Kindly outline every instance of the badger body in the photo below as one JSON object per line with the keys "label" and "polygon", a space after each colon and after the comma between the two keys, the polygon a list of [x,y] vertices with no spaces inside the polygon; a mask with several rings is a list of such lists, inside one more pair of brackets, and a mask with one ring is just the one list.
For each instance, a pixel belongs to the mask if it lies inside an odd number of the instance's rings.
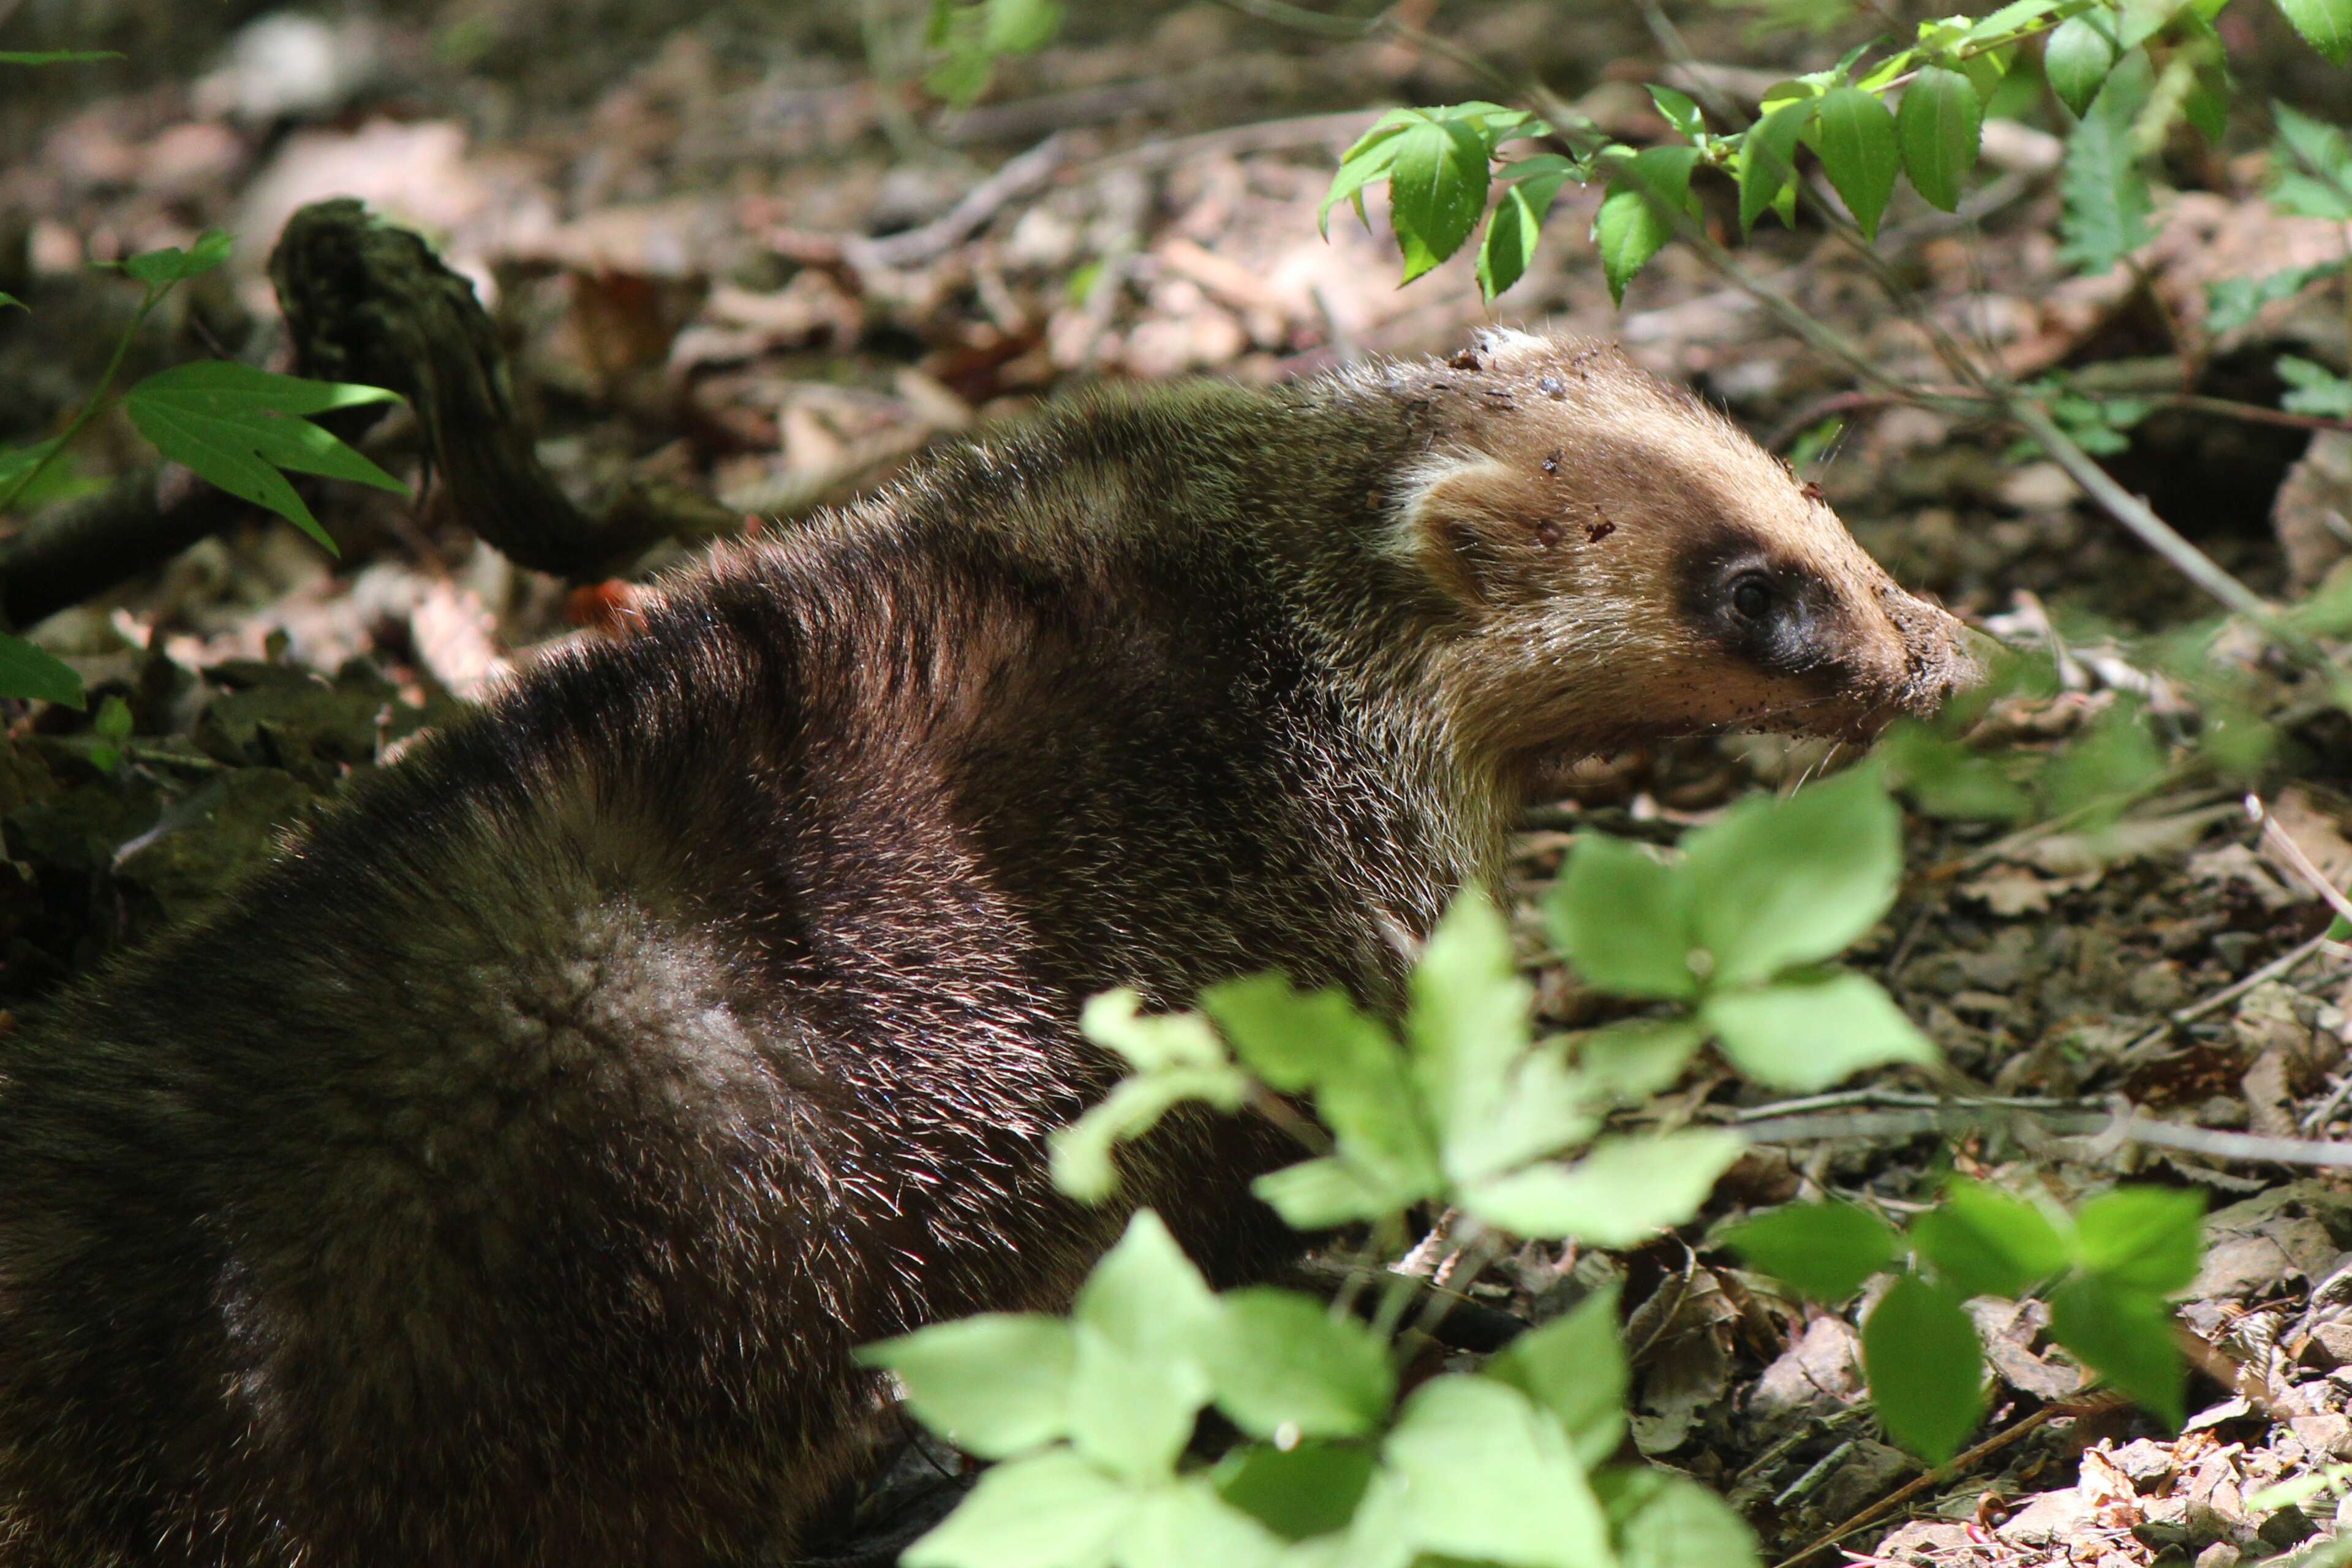
{"label": "badger body", "polygon": [[[1727,425],[1601,349],[1496,333],[1449,363],[1381,363],[1284,389],[1197,387],[1095,400],[931,459],[887,494],[766,545],[731,548],[652,595],[635,625],[551,656],[475,717],[364,784],[210,913],[118,962],[0,1045],[0,1565],[403,1568],[772,1563],[866,1455],[883,1390],[853,1347],[977,1310],[1058,1310],[1125,1219],[1055,1195],[1043,1143],[1117,1076],[1074,1026],[1083,998],[1115,984],[1179,1007],[1207,984],[1274,965],[1394,1015],[1408,952],[1458,888],[1492,873],[1508,825],[1546,762],[1656,734],[1740,724],[1850,732],[1937,700],[1967,672],[1950,619],[1895,590],[1816,500]],[[1246,1184],[1295,1153],[1255,1121],[1178,1116],[1129,1160],[1121,1203],[1156,1206],[1213,1279],[1262,1274],[1287,1242]]]}

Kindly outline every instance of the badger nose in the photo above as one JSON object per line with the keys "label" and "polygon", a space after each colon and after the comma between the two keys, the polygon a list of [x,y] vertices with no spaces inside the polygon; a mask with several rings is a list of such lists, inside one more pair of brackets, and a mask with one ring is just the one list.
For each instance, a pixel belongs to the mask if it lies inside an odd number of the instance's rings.
{"label": "badger nose", "polygon": [[1969,644],[1969,630],[1950,613],[1891,586],[1881,595],[1882,605],[1904,647],[1904,706],[1916,715],[1930,715],[1949,699],[1982,682],[1984,668]]}

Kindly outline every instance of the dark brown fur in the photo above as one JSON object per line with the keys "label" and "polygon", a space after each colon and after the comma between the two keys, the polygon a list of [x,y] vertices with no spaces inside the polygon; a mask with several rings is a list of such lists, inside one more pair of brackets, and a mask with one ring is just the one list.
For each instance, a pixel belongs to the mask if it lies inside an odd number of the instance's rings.
{"label": "dark brown fur", "polygon": [[[1384,365],[1273,393],[1204,386],[1095,402],[936,459],[885,498],[673,582],[629,635],[552,658],[474,720],[375,778],[214,913],[120,963],[0,1048],[0,1562],[16,1568],[150,1563],[318,1568],[748,1563],[785,1553],[812,1505],[857,1466],[881,1389],[851,1347],[976,1309],[1056,1308],[1123,1221],[1052,1193],[1041,1142],[1112,1077],[1072,1022],[1085,995],[1120,984],[1177,1006],[1206,984],[1274,963],[1392,1011],[1402,983],[1396,931],[1424,934],[1456,886],[1488,874],[1526,788],[1548,760],[1655,732],[1749,721],[1842,732],[1935,700],[1967,669],[1948,619],[1895,591],[1797,484],[1712,415],[1602,352],[1499,334],[1445,364]],[[1214,1278],[1244,1279],[1282,1255],[1286,1237],[1244,1184],[1287,1152],[1251,1122],[1180,1118],[1137,1154],[1123,1199],[1157,1205]],[[1785,580],[1805,622],[1777,642],[1724,629],[1719,576],[1752,555]]]}

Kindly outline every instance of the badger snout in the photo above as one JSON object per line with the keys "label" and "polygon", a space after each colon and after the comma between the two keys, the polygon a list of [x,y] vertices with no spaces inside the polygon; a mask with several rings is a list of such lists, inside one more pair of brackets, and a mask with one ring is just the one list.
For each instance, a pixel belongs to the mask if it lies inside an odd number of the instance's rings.
{"label": "badger snout", "polygon": [[1893,588],[1881,601],[1901,645],[1904,671],[1895,696],[1895,705],[1906,713],[1918,718],[1932,715],[1949,699],[1981,683],[1985,671],[1969,646],[1969,628],[1948,611]]}

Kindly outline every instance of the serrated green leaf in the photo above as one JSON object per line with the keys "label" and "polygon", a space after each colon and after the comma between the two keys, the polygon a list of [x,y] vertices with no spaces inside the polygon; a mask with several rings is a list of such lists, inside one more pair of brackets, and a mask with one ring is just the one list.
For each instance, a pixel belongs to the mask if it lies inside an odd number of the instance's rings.
{"label": "serrated green leaf", "polygon": [[2076,115],[2091,114],[2091,103],[2115,65],[2115,38],[2107,28],[2105,13],[2093,10],[2060,22],[2042,44],[2042,71],[2060,100]]}
{"label": "serrated green leaf", "polygon": [[1076,1296],[1072,1316],[1076,1352],[1068,1406],[1070,1435],[1087,1457],[1133,1480],[1150,1480],[1168,1475],[1192,1432],[1195,1415],[1210,1395],[1205,1348],[1222,1322],[1219,1305],[1158,1216],[1146,1209],[1136,1214],[1121,1241],[1097,1264]]}
{"label": "serrated green leaf", "polygon": [[1825,1304],[1848,1300],[1869,1278],[1891,1265],[1899,1245],[1895,1231],[1877,1216],[1852,1204],[1831,1202],[1789,1205],[1763,1213],[1725,1233],[1723,1240],[1754,1267],[1789,1285],[1801,1295]]}
{"label": "serrated green leaf", "polygon": [[1395,139],[1395,150],[1389,173],[1391,220],[1406,259],[1402,281],[1411,281],[1454,253],[1469,236],[1486,207],[1489,181],[1489,148],[1475,123],[1460,120],[1425,121],[1404,128]]}
{"label": "serrated green leaf", "polygon": [[1977,162],[1981,125],[1981,106],[1975,85],[1960,72],[1931,66],[1921,70],[1905,91],[1896,119],[1898,142],[1914,186],[1930,205],[1946,211],[1956,210],[1964,182]]}
{"label": "serrated green leaf", "polygon": [[1863,1324],[1864,1362],[1874,1408],[1891,1437],[1932,1465],[1946,1462],[1983,1416],[1984,1380],[1982,1346],[1972,1323],[1955,1295],[1907,1274],[1892,1284]]}
{"label": "serrated green leaf", "polygon": [[2280,355],[2275,362],[2278,374],[2292,389],[2283,396],[2280,405],[2287,411],[2327,417],[2352,418],[2352,381],[2313,361],[2292,355]]}
{"label": "serrated green leaf", "polygon": [[1689,1478],[1647,1466],[1628,1466],[1595,1476],[1595,1484],[1621,1547],[1617,1568],[1756,1568],[1759,1562],[1755,1537],[1735,1510],[1710,1489]]}
{"label": "serrated green leaf", "polygon": [[1490,216],[1476,262],[1476,273],[1483,297],[1490,301],[1520,279],[1535,249],[1545,217],[1559,189],[1570,176],[1565,172],[1535,174],[1505,186],[1502,197]]}
{"label": "serrated green leaf", "polygon": [[1876,768],[1864,765],[1778,800],[1760,795],[1743,799],[1714,822],[1685,837],[1679,877],[1689,936],[1713,957],[1710,987],[1745,985],[1790,966],[1831,958],[1867,931],[1891,907],[1901,874],[1901,818]]}
{"label": "serrated green leaf", "polygon": [[[1819,100],[1808,96],[1772,107],[1742,138],[1738,159],[1737,176],[1740,199],[1740,224],[1744,235],[1766,211],[1784,209],[1783,195],[1794,195],[1796,148],[1813,121]],[[1784,224],[1791,220],[1792,210],[1780,211]]]}
{"label": "serrated green leaf", "polygon": [[1875,96],[1860,87],[1849,86],[1832,89],[1821,99],[1809,136],[1827,176],[1867,239],[1874,237],[1902,163],[1894,117]]}
{"label": "serrated green leaf", "polygon": [[1396,155],[1396,136],[1409,125],[1422,122],[1426,117],[1414,110],[1394,110],[1385,112],[1343,157],[1318,213],[1318,232],[1328,240],[1328,216],[1332,207],[1344,199],[1352,203],[1360,220],[1364,216],[1361,192],[1367,186],[1388,177]]}
{"label": "serrated green leaf", "polygon": [[2065,1239],[2033,1204],[1979,1183],[1956,1178],[1949,1185],[1942,1204],[1914,1217],[1909,1233],[1915,1247],[1934,1267],[1940,1280],[1962,1298],[1980,1296],[2018,1297],[2066,1267],[2071,1253]]}
{"label": "serrated green leaf", "polygon": [[1287,1450],[1263,1445],[1244,1445],[1227,1455],[1212,1472],[1212,1480],[1225,1503],[1252,1516],[1286,1540],[1300,1541],[1346,1529],[1373,1479],[1378,1460],[1372,1449],[1354,1445],[1304,1440]]}
{"label": "serrated green leaf", "polygon": [[905,1385],[908,1407],[934,1432],[979,1457],[1003,1459],[1066,1436],[1076,1341],[1070,1325],[1059,1319],[1033,1314],[987,1314],[927,1327],[908,1335],[863,1347],[856,1354],[860,1364],[888,1368]]}
{"label": "serrated green leaf", "polygon": [[2153,205],[2134,130],[2152,89],[2152,72],[2145,53],[2136,50],[2124,56],[2110,70],[2091,106],[2067,136],[2062,175],[2062,258],[2089,274],[2110,269],[2153,237],[2147,222]]}
{"label": "serrated green leaf", "polygon": [[1294,1229],[1314,1231],[1358,1220],[1369,1220],[1395,1212],[1433,1194],[1436,1184],[1433,1167],[1426,1183],[1407,1183],[1391,1172],[1371,1172],[1334,1156],[1308,1160],[1254,1179],[1252,1194],[1269,1205]]}
{"label": "serrated green leaf", "polygon": [[1507,926],[1491,900],[1479,891],[1465,890],[1439,922],[1408,983],[1410,1005],[1403,1029],[1415,1082],[1436,1121],[1449,1169],[1457,1145],[1481,1137],[1508,1086],[1511,1068],[1528,1050],[1531,987],[1517,973]]}
{"label": "serrated green leaf", "polygon": [[166,458],[182,463],[215,486],[290,521],[333,552],[333,543],[279,470],[284,469],[357,482],[404,495],[405,487],[361,454],[304,416],[365,404],[397,400],[382,388],[325,383],[281,375],[227,362],[192,362],[147,376],[125,394],[124,404],[136,427]]}
{"label": "serrated green leaf", "polygon": [[87,707],[83,680],[72,668],[37,646],[15,636],[0,633],[0,698],[25,699],[44,700],[79,710]]}
{"label": "serrated green leaf", "polygon": [[1204,1479],[1190,1479],[1155,1490],[1140,1504],[1113,1545],[1113,1560],[1118,1568],[1276,1568],[1284,1560],[1284,1542],[1250,1515],[1231,1506]]}
{"label": "serrated green leaf", "polygon": [[1686,1222],[1695,1215],[1720,1176],[1745,1147],[1734,1134],[1713,1130],[1687,1130],[1651,1136],[1604,1139],[1575,1164],[1543,1163],[1473,1185],[1458,1194],[1461,1206],[1486,1222],[1517,1236],[1549,1238],[1573,1237],[1597,1247],[1626,1247],[1647,1239],[1660,1229]]}
{"label": "serrated green leaf", "polygon": [[1580,1461],[1589,1468],[1600,1466],[1617,1451],[1625,1427],[1624,1398],[1630,1384],[1630,1369],[1618,1329],[1618,1289],[1613,1284],[1595,1291],[1559,1319],[1520,1335],[1487,1361],[1480,1374],[1514,1386],[1558,1422]]}
{"label": "serrated green leaf", "polygon": [[1554,947],[1586,983],[1611,994],[1683,1000],[1696,995],[1697,986],[1688,961],[1696,942],[1686,930],[1673,871],[1638,844],[1595,833],[1579,835],[1543,908]]}
{"label": "serrated green leaf", "polygon": [[1520,1393],[1493,1379],[1444,1375],[1424,1384],[1411,1397],[1382,1449],[1389,1467],[1402,1481],[1398,1523],[1407,1541],[1423,1552],[1514,1568],[1608,1568],[1614,1561],[1605,1521],[1584,1471],[1557,1425],[1538,1412]]}
{"label": "serrated green leaf", "polygon": [[1216,1405],[1245,1433],[1270,1438],[1287,1426],[1293,1436],[1343,1437],[1370,1432],[1387,1415],[1395,1393],[1395,1377],[1381,1340],[1352,1318],[1335,1319],[1323,1302],[1292,1291],[1260,1287],[1230,1292],[1222,1298],[1223,1325],[1209,1343],[1207,1359]]}
{"label": "serrated green leaf", "polygon": [[1201,994],[1200,1006],[1252,1072],[1278,1092],[1297,1093],[1309,1089],[1332,1076],[1360,1071],[1366,1064],[1397,1055],[1397,1047],[1383,1025],[1361,1012],[1342,991],[1328,987],[1309,993],[1297,991],[1280,973],[1272,971],[1213,986]]}
{"label": "serrated green leaf", "polygon": [[1205,1373],[1192,1360],[1172,1362],[1114,1342],[1104,1333],[1081,1321],[1074,1330],[1076,1354],[1066,1408],[1070,1439],[1080,1455],[1112,1474],[1144,1486],[1168,1479],[1190,1439],[1207,1393]]}
{"label": "serrated green leaf", "polygon": [[1226,1067],[1209,1068],[1169,1068],[1121,1081],[1104,1099],[1086,1110],[1076,1121],[1054,1131],[1048,1138],[1051,1179],[1058,1191],[1083,1203],[1099,1203],[1110,1197],[1118,1185],[1113,1146],[1143,1136],[1172,1106],[1195,1100],[1227,1112],[1237,1110],[1246,1100],[1250,1081],[1239,1070]]}
{"label": "serrated green leaf", "polygon": [[1630,1019],[1582,1036],[1572,1041],[1574,1068],[1592,1095],[1631,1104],[1666,1088],[1679,1077],[1705,1040],[1705,1033],[1693,1019]]}
{"label": "serrated green leaf", "polygon": [[2158,1297],[2116,1285],[2097,1275],[2084,1274],[2063,1280],[2051,1296],[2052,1333],[2056,1342],[2104,1381],[2177,1429],[2184,1417],[2186,1368],[2174,1337],[2171,1312]]}
{"label": "serrated green leaf", "polygon": [[2352,61],[2352,0],[2276,0],[2279,9],[2308,44],[2332,64],[2341,67]]}
{"label": "serrated green leaf", "polygon": [[1694,146],[1676,145],[1645,148],[1622,164],[1596,214],[1592,235],[1613,300],[1622,305],[1625,286],[1675,232],[1670,212],[1690,209],[1689,182],[1699,151]]}
{"label": "serrated green leaf", "polygon": [[2075,1222],[2081,1267],[2116,1287],[2159,1297],[2183,1289],[2195,1279],[2201,1262],[2204,1197],[2200,1191],[2144,1185],[2121,1186],[2087,1201],[2076,1212]]}
{"label": "serrated green leaf", "polygon": [[1114,1540],[1136,1511],[1129,1489],[1067,1449],[1058,1449],[995,1466],[983,1474],[971,1495],[941,1523],[908,1548],[901,1560],[906,1568],[1108,1568]]}
{"label": "serrated green leaf", "polygon": [[1742,1073],[1759,1082],[1804,1093],[1824,1089],[1864,1068],[1895,1063],[1930,1065],[1937,1058],[1935,1048],[1874,980],[1849,971],[1818,980],[1787,981],[1762,990],[1714,994],[1702,1006],[1701,1022],[1716,1033],[1720,1049]]}

